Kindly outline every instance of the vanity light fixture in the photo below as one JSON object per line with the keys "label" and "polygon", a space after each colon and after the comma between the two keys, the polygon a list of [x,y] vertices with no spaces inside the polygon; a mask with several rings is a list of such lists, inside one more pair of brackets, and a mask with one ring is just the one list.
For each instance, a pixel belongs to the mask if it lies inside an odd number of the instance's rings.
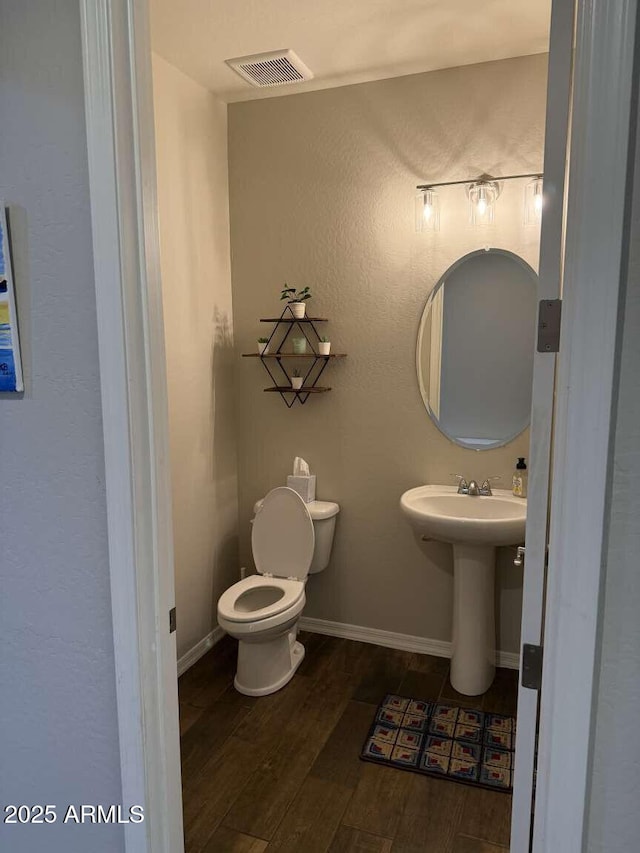
{"label": "vanity light fixture", "polygon": [[498,183],[493,181],[478,181],[471,184],[467,189],[470,208],[470,224],[478,226],[482,226],[493,225],[494,219],[495,203],[499,194],[499,190]]}
{"label": "vanity light fixture", "polygon": [[439,231],[440,222],[439,197],[437,192],[430,188],[422,188],[417,192],[415,203],[416,227],[416,231]]}
{"label": "vanity light fixture", "polygon": [[494,221],[495,203],[500,194],[500,183],[504,181],[528,178],[532,179],[526,184],[525,191],[524,223],[526,226],[540,224],[543,204],[543,177],[539,172],[498,177],[482,176],[476,180],[471,179],[418,185],[415,205],[416,219],[416,231],[439,230],[440,214],[438,193],[434,192],[436,187],[465,185],[470,205],[470,223],[479,226],[492,225]]}
{"label": "vanity light fixture", "polygon": [[525,186],[524,209],[524,222],[525,226],[532,226],[540,224],[543,205],[543,180],[541,176],[537,176]]}

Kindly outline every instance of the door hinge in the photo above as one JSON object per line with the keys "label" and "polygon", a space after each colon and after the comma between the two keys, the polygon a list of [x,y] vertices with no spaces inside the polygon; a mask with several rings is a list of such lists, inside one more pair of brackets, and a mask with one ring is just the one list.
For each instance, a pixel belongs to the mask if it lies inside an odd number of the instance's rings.
{"label": "door hinge", "polygon": [[170,633],[174,633],[176,630],[176,607],[174,606],[169,612],[169,627]]}
{"label": "door hinge", "polygon": [[537,351],[543,353],[559,353],[561,322],[562,299],[549,299],[539,301],[538,324]]}
{"label": "door hinge", "polygon": [[543,650],[541,646],[532,644],[524,643],[522,653],[522,665],[521,682],[522,686],[531,689],[540,690],[542,677]]}

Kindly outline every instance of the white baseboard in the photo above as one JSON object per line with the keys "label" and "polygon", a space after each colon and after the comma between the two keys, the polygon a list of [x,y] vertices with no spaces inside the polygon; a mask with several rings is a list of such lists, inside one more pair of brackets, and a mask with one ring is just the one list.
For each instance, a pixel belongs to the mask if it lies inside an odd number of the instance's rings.
{"label": "white baseboard", "polygon": [[192,666],[223,637],[225,632],[220,626],[216,626],[213,630],[177,660],[177,666],[178,678]]}
{"label": "white baseboard", "polygon": [[496,666],[515,670],[519,670],[520,666],[520,653],[509,652],[501,650],[497,650],[496,655]]}
{"label": "white baseboard", "polygon": [[[445,641],[343,623],[303,616],[299,621],[300,630],[348,639],[401,650],[447,658],[451,658],[451,643]],[[224,636],[224,631],[218,626],[177,660],[178,677],[185,672]],[[496,658],[496,666],[517,670],[519,666],[519,653],[497,651]]]}
{"label": "white baseboard", "polygon": [[[300,630],[348,639],[401,650],[449,658],[451,657],[451,643],[439,640],[392,632],[360,626],[308,617],[302,617],[299,621]],[[496,666],[517,670],[519,666],[519,653],[496,651]]]}

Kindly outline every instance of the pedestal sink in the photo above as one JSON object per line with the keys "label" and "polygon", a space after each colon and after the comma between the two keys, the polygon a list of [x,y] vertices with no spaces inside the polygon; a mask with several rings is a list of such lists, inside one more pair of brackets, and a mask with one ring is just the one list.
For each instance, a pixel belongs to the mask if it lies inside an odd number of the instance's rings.
{"label": "pedestal sink", "polygon": [[427,539],[436,539],[453,545],[454,569],[453,635],[450,683],[459,692],[466,695],[483,694],[492,683],[495,672],[495,620],[494,605],[495,551],[497,546],[514,545],[524,542],[526,515],[526,499],[514,497],[509,491],[496,489],[491,496],[471,496],[457,493],[457,487],[426,485],[411,489],[402,495],[400,502],[401,510],[418,534]]}

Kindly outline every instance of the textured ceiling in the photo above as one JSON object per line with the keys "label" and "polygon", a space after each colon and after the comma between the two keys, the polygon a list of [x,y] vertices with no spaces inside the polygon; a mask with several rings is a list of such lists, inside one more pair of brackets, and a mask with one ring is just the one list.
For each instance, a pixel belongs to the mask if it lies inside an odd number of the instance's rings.
{"label": "textured ceiling", "polygon": [[[547,51],[551,0],[369,0],[150,0],[153,50],[227,101],[239,101],[361,82]],[[227,58],[291,47],[316,75],[310,82],[266,89],[253,88],[224,64]]]}

